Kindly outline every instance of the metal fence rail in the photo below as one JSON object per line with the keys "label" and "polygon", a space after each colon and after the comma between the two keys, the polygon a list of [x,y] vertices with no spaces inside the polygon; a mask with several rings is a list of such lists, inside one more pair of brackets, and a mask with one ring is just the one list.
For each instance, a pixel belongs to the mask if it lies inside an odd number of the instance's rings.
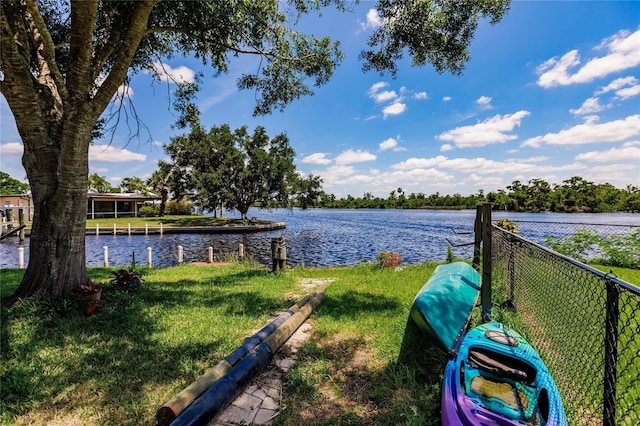
{"label": "metal fence rail", "polygon": [[559,254],[541,245],[506,231],[494,225],[492,229],[492,259],[494,300],[516,310],[525,327],[524,335],[537,349],[553,375],[563,398],[570,425],[621,425],[636,426],[640,424],[640,288],[568,257]]}

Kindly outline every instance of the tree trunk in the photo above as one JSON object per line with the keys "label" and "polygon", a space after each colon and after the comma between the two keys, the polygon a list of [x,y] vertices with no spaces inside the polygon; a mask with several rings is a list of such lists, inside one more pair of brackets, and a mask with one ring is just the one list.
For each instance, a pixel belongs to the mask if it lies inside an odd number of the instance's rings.
{"label": "tree trunk", "polygon": [[167,186],[163,186],[163,187],[160,192],[161,192],[161,202],[159,210],[159,217],[163,217],[165,213],[167,198],[168,200],[168,195],[169,191]]}
{"label": "tree trunk", "polygon": [[88,164],[88,148],[92,126],[82,120],[77,120],[73,125],[69,126],[61,132],[60,144],[54,144],[61,148],[58,161],[46,150],[28,150],[26,144],[23,161],[31,186],[35,214],[33,218],[29,249],[29,262],[22,281],[15,294],[3,301],[4,306],[12,306],[28,296],[35,295],[53,298],[68,296],[75,286],[85,283],[88,279],[86,268],[85,237],[87,210]]}
{"label": "tree trunk", "polygon": [[[159,0],[134,2],[130,23],[125,34],[115,33],[106,44],[97,43],[94,25],[98,22],[99,2],[71,1],[68,52],[68,59],[62,72],[56,60],[56,46],[35,2],[0,2],[0,57],[3,73],[0,91],[5,97],[16,120],[16,124],[24,146],[23,163],[31,187],[34,207],[28,266],[22,281],[14,295],[2,302],[10,306],[31,295],[39,295],[53,298],[67,296],[74,287],[87,281],[85,246],[88,178],[88,150],[93,127],[125,78],[140,43],[146,32],[150,13]],[[113,63],[107,67],[107,59]]]}
{"label": "tree trunk", "polygon": [[[51,298],[63,297],[70,294],[72,288],[87,281],[85,246],[85,230],[87,206],[87,190],[81,191],[66,187],[40,198],[39,202],[34,202],[35,210],[29,247],[30,248],[29,263],[22,281],[14,294],[3,303],[10,306],[31,295],[39,295]],[[65,206],[67,207],[50,209],[48,207]]]}

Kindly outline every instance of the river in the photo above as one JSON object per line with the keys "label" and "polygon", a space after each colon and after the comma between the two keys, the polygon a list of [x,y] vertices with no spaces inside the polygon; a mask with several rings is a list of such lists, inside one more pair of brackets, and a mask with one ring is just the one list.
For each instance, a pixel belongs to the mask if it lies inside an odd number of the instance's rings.
{"label": "river", "polygon": [[[245,234],[181,234],[116,236],[110,235],[86,235],[87,266],[103,266],[103,247],[108,247],[109,265],[130,265],[134,255],[138,264],[147,264],[147,248],[151,247],[154,267],[176,265],[178,261],[178,246],[183,246],[184,262],[204,261],[208,260],[208,248],[213,246],[216,259],[225,253],[236,252],[240,242],[244,245],[245,254],[266,265],[271,265],[270,243],[272,238],[284,236],[287,248],[288,265],[324,266],[351,265],[361,262],[375,262],[380,251],[394,251],[402,254],[404,263],[417,263],[429,260],[446,260],[448,240],[457,245],[472,241],[473,235],[461,233],[473,231],[476,210],[397,210],[353,209],[265,210],[251,209],[248,216],[268,220],[286,222],[287,228],[283,230]],[[588,224],[603,224],[607,232],[627,232],[629,228],[618,225],[640,225],[640,215],[624,213],[600,214],[525,213],[493,212],[493,219],[508,218],[518,222],[521,234],[539,243],[548,235],[559,237],[568,235]],[[0,242],[0,268],[16,268],[18,264],[18,247],[25,247],[25,264],[29,254],[28,239],[21,245],[15,237]],[[472,249],[468,246],[454,247],[456,257],[470,258]]]}

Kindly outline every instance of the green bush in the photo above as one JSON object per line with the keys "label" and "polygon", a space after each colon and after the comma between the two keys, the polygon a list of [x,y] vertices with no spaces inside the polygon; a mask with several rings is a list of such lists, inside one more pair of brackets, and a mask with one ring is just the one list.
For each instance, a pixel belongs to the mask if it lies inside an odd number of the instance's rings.
{"label": "green bush", "polygon": [[497,220],[496,225],[501,228],[512,233],[518,233],[519,229],[517,223],[511,220],[506,218],[502,218],[502,219]]}
{"label": "green bush", "polygon": [[168,201],[166,205],[165,214],[172,215],[192,215],[192,203],[186,197],[179,200],[172,200]]}
{"label": "green bush", "polygon": [[447,263],[452,263],[455,259],[454,253],[451,245],[448,244],[447,247],[447,252],[446,259]]}
{"label": "green bush", "polygon": [[152,217],[156,215],[157,213],[156,209],[152,206],[145,205],[140,208],[138,212],[138,216],[143,217]]}
{"label": "green bush", "polygon": [[640,269],[640,228],[625,235],[620,235],[600,236],[594,231],[584,229],[580,229],[574,235],[558,239],[551,237],[547,237],[545,244],[554,250],[560,253],[582,262],[592,261],[607,266],[615,266],[636,269]]}

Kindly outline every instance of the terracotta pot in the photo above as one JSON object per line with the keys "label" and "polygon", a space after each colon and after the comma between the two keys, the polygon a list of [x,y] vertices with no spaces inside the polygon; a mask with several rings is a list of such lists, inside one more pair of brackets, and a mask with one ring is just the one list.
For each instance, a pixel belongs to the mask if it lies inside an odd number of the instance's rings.
{"label": "terracotta pot", "polygon": [[102,288],[101,287],[97,287],[94,291],[79,295],[79,297],[87,301],[96,301],[100,300]]}

